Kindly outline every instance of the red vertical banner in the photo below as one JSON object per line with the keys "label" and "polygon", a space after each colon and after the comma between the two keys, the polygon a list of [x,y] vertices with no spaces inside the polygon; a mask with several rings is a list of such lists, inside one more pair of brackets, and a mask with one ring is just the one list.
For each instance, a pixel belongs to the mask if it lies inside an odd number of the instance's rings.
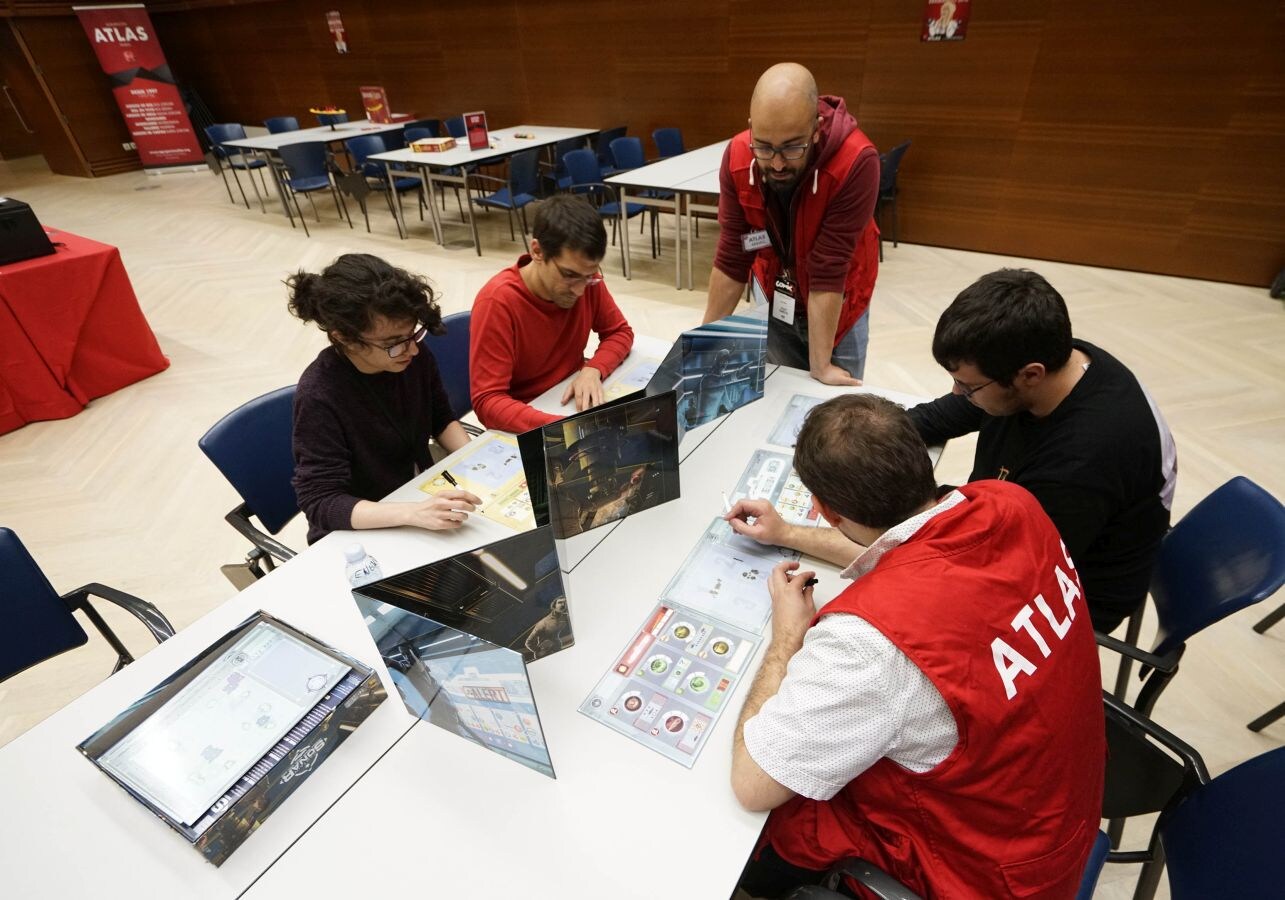
{"label": "red vertical banner", "polygon": [[392,121],[385,89],[378,86],[361,86],[359,89],[366,114],[369,121],[380,124],[388,124]]}
{"label": "red vertical banner", "polygon": [[115,98],[145,168],[203,164],[203,154],[146,10],[142,5],[74,7],[103,70],[111,81]]}

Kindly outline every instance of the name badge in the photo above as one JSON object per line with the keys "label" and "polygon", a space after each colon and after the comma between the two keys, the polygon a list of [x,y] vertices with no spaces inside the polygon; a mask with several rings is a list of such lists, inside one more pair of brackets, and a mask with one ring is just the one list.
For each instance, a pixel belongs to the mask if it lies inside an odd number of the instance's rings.
{"label": "name badge", "polygon": [[789,280],[779,276],[776,283],[772,301],[772,317],[788,325],[793,325],[794,321],[796,300],[794,294],[794,284]]}
{"label": "name badge", "polygon": [[771,243],[770,239],[766,230],[761,229],[746,233],[741,236],[742,247],[745,252],[750,252],[755,251],[769,247]]}

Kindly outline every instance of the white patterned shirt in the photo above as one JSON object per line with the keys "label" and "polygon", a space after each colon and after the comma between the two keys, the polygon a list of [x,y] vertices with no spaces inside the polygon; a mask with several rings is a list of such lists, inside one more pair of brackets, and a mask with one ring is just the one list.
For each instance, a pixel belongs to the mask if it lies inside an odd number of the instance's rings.
{"label": "white patterned shirt", "polygon": [[[917,666],[874,626],[852,614],[836,613],[825,616],[807,631],[801,648],[790,660],[780,688],[743,727],[746,748],[752,758],[774,780],[798,794],[816,800],[828,800],[884,756],[913,772],[928,772],[950,755],[959,740],[955,720],[939,691]],[[889,529],[840,574],[855,580],[873,570],[883,555],[912,537],[929,519],[967,500],[954,490],[933,507]]]}

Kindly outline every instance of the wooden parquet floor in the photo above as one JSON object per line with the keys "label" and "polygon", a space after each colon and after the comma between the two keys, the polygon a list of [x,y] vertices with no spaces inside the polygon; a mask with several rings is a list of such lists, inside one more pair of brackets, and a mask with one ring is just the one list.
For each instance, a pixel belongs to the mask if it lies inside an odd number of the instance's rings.
{"label": "wooden parquet floor", "polygon": [[[227,599],[233,592],[218,566],[241,559],[246,547],[221,517],[237,503],[234,492],[197,448],[197,440],[212,423],[247,399],[292,382],[323,345],[325,337],[288,316],[282,279],[298,268],[317,270],[343,251],[370,251],[431,278],[447,312],[467,308],[482,283],[521,252],[501,214],[482,215],[483,257],[475,256],[460,226],[448,229],[449,249],[433,244],[429,227],[412,219],[412,237],[399,241],[389,211],[371,198],[372,235],[338,220],[332,203],[317,201],[322,220],[309,240],[275,209],[231,205],[219,179],[207,173],[150,177],[137,173],[92,180],[53,176],[38,158],[0,164],[0,194],[30,202],[43,223],[119,246],[141,305],[172,365],[162,374],[98,400],[72,419],[32,424],[0,438],[0,524],[15,528],[60,592],[97,580],[152,600],[181,628]],[[1243,473],[1285,499],[1285,309],[1260,289],[925,247],[888,244],[873,306],[868,383],[931,396],[950,386],[928,350],[939,311],[975,277],[1004,265],[1030,266],[1043,274],[1067,297],[1078,335],[1101,345],[1133,367],[1171,423],[1179,448],[1178,516],[1230,476]],[[1156,719],[1194,744],[1217,772],[1285,741],[1285,720],[1259,736],[1246,731],[1244,723],[1285,698],[1285,624],[1261,637],[1249,629],[1273,602],[1225,620],[1191,642],[1181,674],[1157,706]],[[672,218],[663,216],[663,257],[652,262],[635,224],[633,280],[625,281],[614,249],[603,263],[609,285],[636,331],[668,339],[699,321],[717,226],[703,221],[696,262],[697,292],[673,289]],[[0,745],[105,678],[112,662],[104,645],[91,637],[90,645],[0,685]],[[938,466],[941,481],[960,481],[970,471],[971,441],[956,441]],[[1134,870],[1108,870],[1098,896],[1127,896]],[[131,647],[146,651],[150,640],[129,618],[108,613]],[[300,549],[305,545],[302,518],[282,532],[285,543]],[[460,221],[451,202],[445,219]]]}

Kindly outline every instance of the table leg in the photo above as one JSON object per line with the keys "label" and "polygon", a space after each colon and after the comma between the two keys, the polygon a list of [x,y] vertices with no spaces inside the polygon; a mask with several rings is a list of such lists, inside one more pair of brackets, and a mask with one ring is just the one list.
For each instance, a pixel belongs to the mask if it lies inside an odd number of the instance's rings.
{"label": "table leg", "polygon": [[619,228],[622,253],[622,265],[624,276],[627,281],[631,279],[630,257],[628,235],[629,230],[627,212],[627,190],[622,186],[619,195],[618,211],[619,217]]}

